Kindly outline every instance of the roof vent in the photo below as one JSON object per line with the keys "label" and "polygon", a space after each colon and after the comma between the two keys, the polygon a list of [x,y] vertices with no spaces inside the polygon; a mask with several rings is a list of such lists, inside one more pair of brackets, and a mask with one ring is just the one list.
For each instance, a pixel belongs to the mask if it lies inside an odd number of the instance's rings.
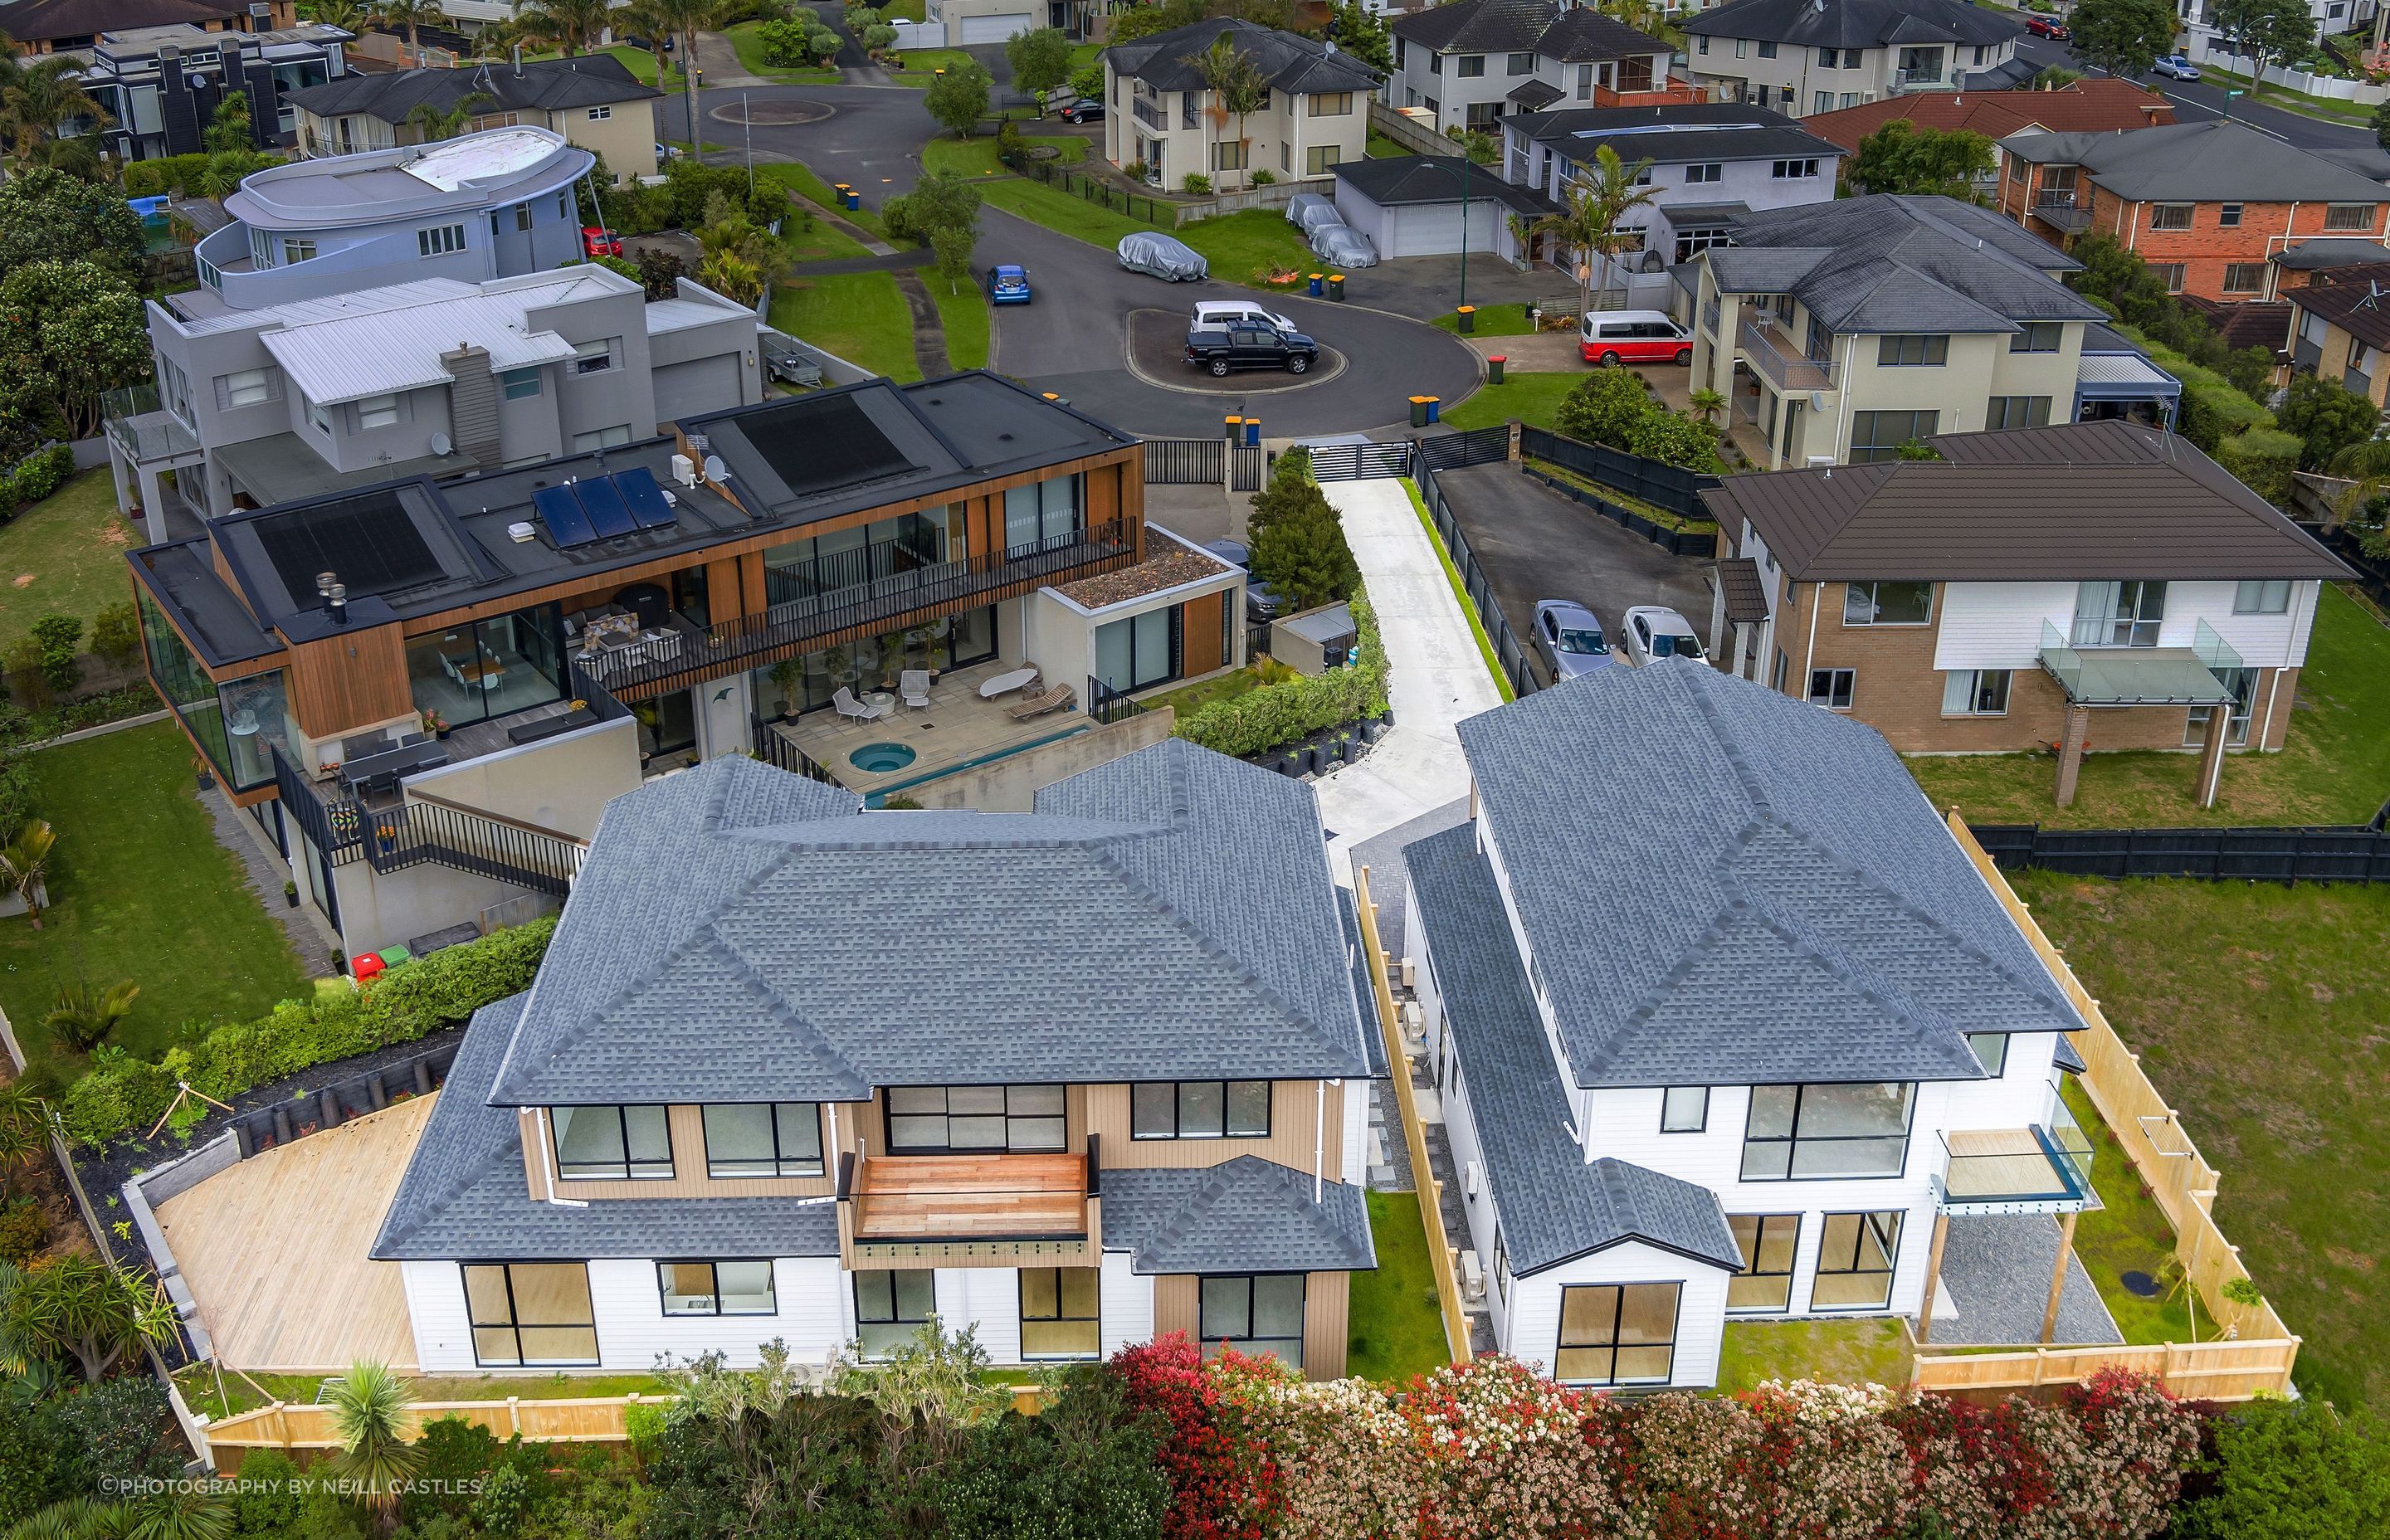
{"label": "roof vent", "polygon": [[534,537],[534,527],[530,521],[517,521],[508,525],[508,534],[514,543],[530,543]]}

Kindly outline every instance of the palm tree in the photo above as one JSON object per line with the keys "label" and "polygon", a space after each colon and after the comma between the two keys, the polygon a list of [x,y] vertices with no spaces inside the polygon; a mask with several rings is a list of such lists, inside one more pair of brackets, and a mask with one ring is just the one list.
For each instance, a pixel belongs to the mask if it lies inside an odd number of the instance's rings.
{"label": "palm tree", "polygon": [[91,1256],[67,1253],[21,1269],[0,1269],[0,1336],[14,1354],[27,1357],[73,1357],[87,1383],[97,1383],[120,1360],[148,1345],[173,1341],[179,1329],[177,1312],[161,1289]]}
{"label": "palm tree", "polygon": [[1688,406],[1700,422],[1706,426],[1712,425],[1716,416],[1728,406],[1728,398],[1722,393],[1709,387],[1703,387],[1690,391],[1688,400]]}
{"label": "palm tree", "polygon": [[315,0],[315,20],[320,24],[356,33],[363,30],[368,19],[367,7],[358,0]]}
{"label": "palm tree", "polygon": [[2354,482],[2336,498],[2336,510],[2342,521],[2350,528],[2368,555],[2379,558],[2390,555],[2390,528],[2386,528],[2382,513],[2382,501],[2390,494],[2390,439],[2374,438],[2341,449],[2327,466],[2329,474]]}
{"label": "palm tree", "polygon": [[0,850],[0,879],[4,879],[24,903],[33,929],[42,930],[40,913],[46,897],[44,878],[56,843],[56,834],[46,820],[30,819],[13,841]]}
{"label": "palm tree", "polygon": [[129,1013],[140,988],[128,979],[96,994],[86,982],[60,986],[53,1007],[43,1020],[54,1038],[75,1051],[86,1051],[101,1043]]}
{"label": "palm tree", "polygon": [[18,159],[28,163],[47,160],[61,126],[84,121],[100,127],[112,121],[96,99],[84,90],[77,71],[85,66],[75,56],[56,56],[27,65],[13,65],[0,92],[0,132],[5,132]]}
{"label": "palm tree", "polygon": [[405,1421],[412,1396],[404,1380],[383,1364],[359,1360],[329,1392],[336,1431],[341,1448],[328,1462],[336,1474],[359,1483],[385,1534],[394,1523],[402,1488],[421,1464],[421,1451],[405,1440]]}
{"label": "palm tree", "polygon": [[687,129],[694,156],[700,142],[696,92],[697,40],[700,32],[717,29],[738,0],[649,0],[640,12],[644,22],[652,27],[651,39],[660,34],[676,37],[680,43],[687,115]]}
{"label": "palm tree", "polygon": [[379,27],[403,31],[414,63],[420,64],[424,61],[418,41],[419,26],[442,21],[446,18],[440,0],[371,0],[367,15]]}
{"label": "palm tree", "polygon": [[1622,231],[1619,224],[1630,212],[1654,203],[1659,188],[1642,180],[1654,162],[1648,159],[1627,167],[1611,146],[1600,145],[1591,168],[1565,185],[1562,190],[1563,212],[1537,222],[1536,232],[1548,232],[1580,253],[1580,319],[1591,312],[1591,293],[1598,264],[1605,280],[1611,255],[1642,238],[1640,230]]}
{"label": "palm tree", "polygon": [[[1269,83],[1253,56],[1235,45],[1232,34],[1224,31],[1203,53],[1188,55],[1183,61],[1195,67],[1213,94],[1213,104],[1207,112],[1215,129],[1231,114],[1236,118],[1240,152],[1247,141],[1244,132],[1245,117],[1260,109],[1269,93]],[[1212,158],[1215,165],[1219,159],[1214,151]]]}
{"label": "palm tree", "polygon": [[466,132],[482,109],[496,104],[496,98],[486,93],[476,92],[464,96],[444,112],[427,102],[419,103],[406,115],[405,123],[420,132],[422,144],[454,138]]}
{"label": "palm tree", "polygon": [[520,0],[516,14],[531,36],[554,44],[567,58],[597,46],[606,31],[610,18],[610,0]]}
{"label": "palm tree", "polygon": [[659,84],[669,81],[669,60],[664,45],[674,32],[674,25],[668,18],[661,14],[653,0],[629,0],[615,15],[621,34],[643,39],[655,62]]}

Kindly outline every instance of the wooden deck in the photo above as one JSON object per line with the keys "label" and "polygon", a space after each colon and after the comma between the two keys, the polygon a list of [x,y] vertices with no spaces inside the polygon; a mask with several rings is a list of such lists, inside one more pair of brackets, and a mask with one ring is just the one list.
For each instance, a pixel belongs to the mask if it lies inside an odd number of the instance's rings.
{"label": "wooden deck", "polygon": [[225,1366],[255,1372],[336,1373],[365,1358],[413,1372],[417,1356],[398,1264],[372,1262],[366,1254],[436,1097],[424,1096],[272,1149],[224,1171],[160,1206],[156,1214]]}
{"label": "wooden deck", "polygon": [[2065,1181],[2031,1129],[1951,1131],[1945,1136],[1951,1159],[1945,1181],[1951,1200],[1961,1201],[2046,1196],[2065,1192]]}
{"label": "wooden deck", "polygon": [[867,1241],[903,1239],[1071,1238],[1087,1234],[1086,1169],[1085,1156],[1071,1154],[880,1157],[864,1161],[856,1176],[856,1238]]}

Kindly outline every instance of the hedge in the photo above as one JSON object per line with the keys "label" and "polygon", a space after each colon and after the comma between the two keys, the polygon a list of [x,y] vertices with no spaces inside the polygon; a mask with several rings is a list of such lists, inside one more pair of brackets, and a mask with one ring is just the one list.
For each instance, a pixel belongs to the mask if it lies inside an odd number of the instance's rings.
{"label": "hedge", "polygon": [[1386,660],[1373,610],[1364,597],[1350,601],[1357,633],[1357,661],[1352,666],[1264,687],[1205,706],[1176,723],[1174,735],[1231,756],[1246,757],[1324,729],[1381,714],[1386,708]]}
{"label": "hedge", "polygon": [[193,1045],[171,1048],[154,1064],[117,1049],[96,1050],[91,1067],[62,1097],[62,1119],[69,1137],[96,1149],[164,1116],[179,1079],[221,1100],[320,1064],[360,1055],[461,1024],[481,1007],[530,986],[556,924],[552,916],[403,964],[354,991],[327,991],[311,999],[284,1001],[262,1019],[215,1027]]}
{"label": "hedge", "polygon": [[0,473],[0,520],[12,517],[18,509],[50,496],[74,474],[73,452],[70,444],[57,443],[34,452],[13,468]]}

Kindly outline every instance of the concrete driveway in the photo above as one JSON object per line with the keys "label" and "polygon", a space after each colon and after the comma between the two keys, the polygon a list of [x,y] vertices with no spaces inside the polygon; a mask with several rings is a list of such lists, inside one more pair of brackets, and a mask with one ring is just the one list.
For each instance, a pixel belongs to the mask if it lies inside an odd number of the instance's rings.
{"label": "concrete driveway", "polygon": [[[1438,472],[1436,479],[1478,561],[1488,576],[1505,617],[1523,642],[1530,636],[1535,603],[1548,597],[1573,598],[1592,608],[1615,645],[1625,608],[1662,603],[1678,609],[1705,639],[1712,616],[1707,560],[1675,556],[1543,487],[1507,464],[1497,463]],[[1528,643],[1528,651],[1539,681],[1551,681],[1543,658]]]}

